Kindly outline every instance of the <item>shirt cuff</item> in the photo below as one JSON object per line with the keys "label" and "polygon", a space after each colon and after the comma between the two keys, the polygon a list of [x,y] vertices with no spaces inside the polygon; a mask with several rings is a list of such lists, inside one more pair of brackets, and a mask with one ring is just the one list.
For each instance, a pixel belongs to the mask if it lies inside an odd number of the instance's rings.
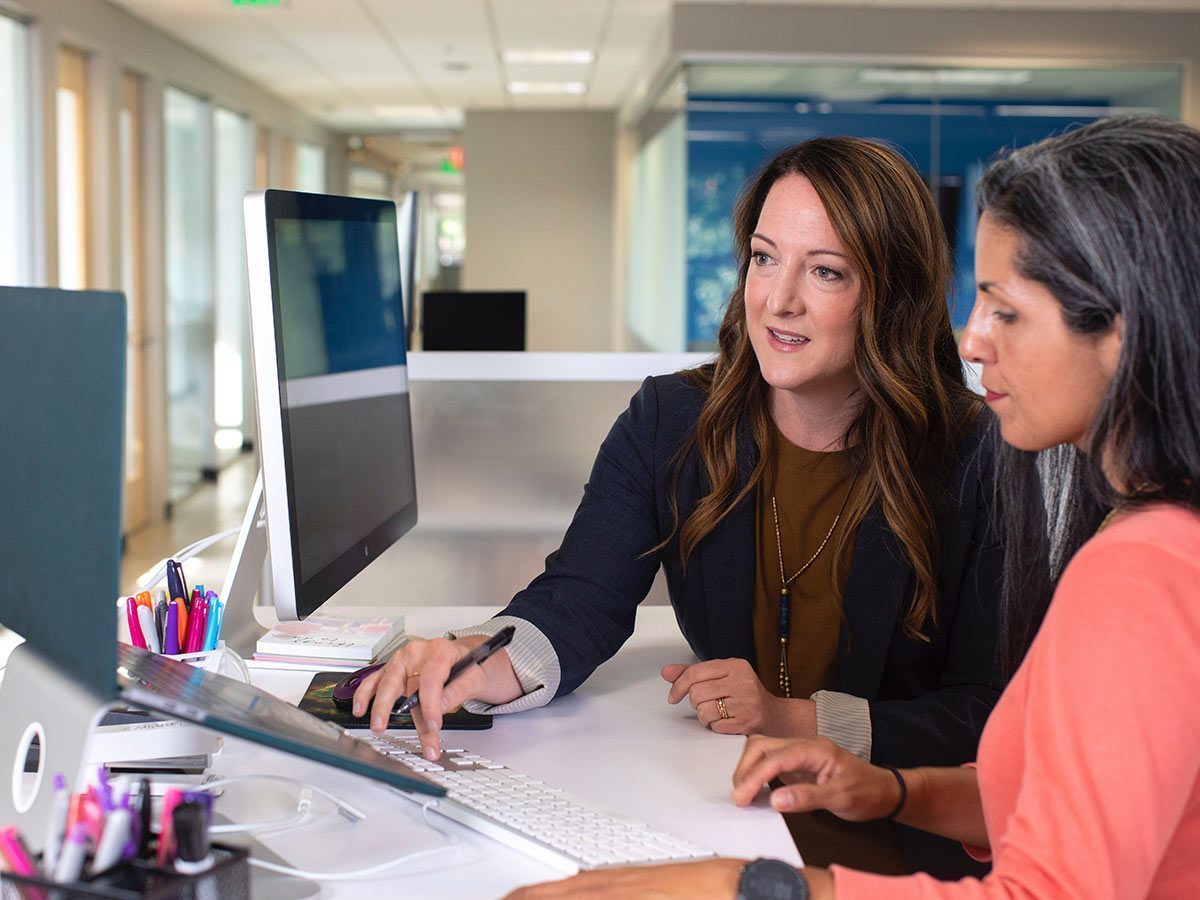
{"label": "shirt cuff", "polygon": [[[994,861],[990,847],[981,847],[964,842],[962,842],[962,846],[967,855],[977,862],[988,863]],[[977,765],[973,762],[964,763],[962,767],[976,769]]]}
{"label": "shirt cuff", "polygon": [[869,762],[871,757],[872,733],[869,703],[866,699],[845,693],[823,690],[815,693],[809,698],[815,702],[818,735],[828,738],[844,749]]}
{"label": "shirt cuff", "polygon": [[480,625],[449,631],[446,637],[459,638],[474,635],[492,636],[511,624],[515,629],[513,639],[505,648],[524,694],[516,699],[507,703],[494,705],[477,700],[467,700],[462,707],[472,713],[493,715],[519,712],[545,705],[556,695],[561,679],[560,663],[552,645],[543,632],[527,620],[512,616],[497,616]]}

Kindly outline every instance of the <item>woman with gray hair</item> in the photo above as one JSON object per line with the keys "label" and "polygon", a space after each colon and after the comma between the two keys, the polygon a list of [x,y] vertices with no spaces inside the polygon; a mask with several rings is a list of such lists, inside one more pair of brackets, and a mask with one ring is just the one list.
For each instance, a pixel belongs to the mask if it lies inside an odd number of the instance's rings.
{"label": "woman with gray hair", "polygon": [[1200,194],[1200,131],[1154,116],[1104,120],[1009,154],[989,168],[980,186],[976,266],[977,300],[959,348],[965,358],[981,364],[986,396],[1009,450],[999,481],[1007,527],[1005,590],[1009,664],[1018,668],[984,730],[976,767],[898,769],[870,765],[824,740],[750,739],[734,777],[734,801],[745,806],[776,778],[785,782],[770,793],[771,806],[785,811],[825,809],[853,822],[887,817],[962,842],[973,855],[993,858],[988,877],[943,884],[926,875],[892,879],[841,868],[796,870],[775,861],[718,860],[674,867],[597,873],[517,893],[522,898],[595,895],[706,898],[1090,898],[1192,898],[1200,881],[1200,659]]}

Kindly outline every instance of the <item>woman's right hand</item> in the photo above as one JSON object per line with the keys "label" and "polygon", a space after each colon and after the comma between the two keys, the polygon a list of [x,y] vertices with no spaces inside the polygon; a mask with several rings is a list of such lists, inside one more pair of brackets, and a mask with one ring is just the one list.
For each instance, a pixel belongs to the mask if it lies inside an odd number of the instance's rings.
{"label": "woman's right hand", "polygon": [[432,640],[412,639],[394,653],[385,665],[363,679],[353,697],[353,714],[361,717],[371,710],[371,730],[378,733],[386,730],[396,700],[419,690],[421,698],[411,713],[425,758],[436,760],[441,752],[439,734],[444,713],[459,706],[468,699],[479,698],[495,703],[506,702],[520,695],[520,687],[506,651],[495,652],[483,665],[471,665],[447,685],[447,680],[452,666],[479,644],[487,640],[488,635],[473,635],[454,640],[441,638]]}
{"label": "woman's right hand", "polygon": [[763,787],[778,777],[785,784],[771,792],[770,801],[773,808],[782,812],[796,812],[825,809],[848,821],[866,821],[885,817],[895,809],[900,799],[900,787],[894,775],[886,769],[871,765],[826,738],[804,739],[785,739],[750,736],[733,777],[734,784],[733,799],[737,806],[750,805]]}

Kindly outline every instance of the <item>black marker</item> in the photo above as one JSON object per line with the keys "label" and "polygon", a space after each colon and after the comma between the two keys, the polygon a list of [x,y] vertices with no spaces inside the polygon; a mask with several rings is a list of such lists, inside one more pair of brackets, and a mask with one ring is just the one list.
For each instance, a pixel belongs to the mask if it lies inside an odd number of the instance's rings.
{"label": "black marker", "polygon": [[147,778],[142,778],[134,796],[133,807],[136,814],[139,827],[137,856],[145,859],[150,857],[150,844],[152,839],[151,826],[151,809],[152,805],[151,788],[151,781]]}
{"label": "black marker", "polygon": [[[510,643],[515,633],[515,626],[510,625],[503,628],[495,635],[476,647],[452,666],[446,680],[447,685],[473,664],[481,664],[485,661],[495,652]],[[405,699],[396,710],[397,715],[407,713],[419,703],[419,690]]]}

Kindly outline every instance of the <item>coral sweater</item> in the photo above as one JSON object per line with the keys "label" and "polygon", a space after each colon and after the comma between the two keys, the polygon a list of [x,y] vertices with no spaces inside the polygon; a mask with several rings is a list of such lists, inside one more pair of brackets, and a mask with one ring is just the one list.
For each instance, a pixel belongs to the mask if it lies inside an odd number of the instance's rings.
{"label": "coral sweater", "polygon": [[892,879],[833,867],[837,900],[861,898],[1041,898],[1191,900],[1200,897],[1200,514],[1164,504],[1122,515],[1085,545],[1067,567],[1040,632],[983,731],[977,773],[995,867],[989,877],[944,884],[924,875]]}

